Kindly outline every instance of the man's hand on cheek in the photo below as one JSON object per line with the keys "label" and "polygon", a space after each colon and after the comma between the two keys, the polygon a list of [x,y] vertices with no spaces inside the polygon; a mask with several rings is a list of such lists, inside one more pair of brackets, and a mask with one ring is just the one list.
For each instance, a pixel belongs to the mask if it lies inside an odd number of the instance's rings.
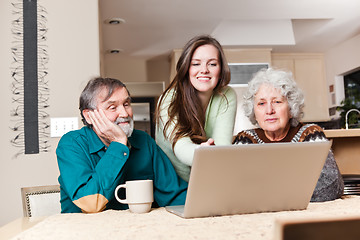
{"label": "man's hand on cheek", "polygon": [[113,141],[119,142],[125,144],[126,146],[127,141],[127,137],[121,128],[108,119],[102,109],[99,110],[89,111],[89,116],[92,122],[93,128],[97,135],[103,140],[106,145],[108,145]]}

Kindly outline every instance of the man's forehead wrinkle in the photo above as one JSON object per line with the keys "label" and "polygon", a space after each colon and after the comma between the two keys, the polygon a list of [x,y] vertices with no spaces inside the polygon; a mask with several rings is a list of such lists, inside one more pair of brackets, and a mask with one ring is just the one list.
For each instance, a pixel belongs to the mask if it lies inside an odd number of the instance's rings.
{"label": "man's forehead wrinkle", "polygon": [[97,97],[100,101],[102,103],[113,104],[117,102],[131,102],[131,98],[126,91],[126,96],[120,99],[112,100],[108,100],[111,99],[114,94],[115,91],[113,91],[111,95],[108,97],[103,95],[106,95],[102,93],[104,93],[104,89],[100,91],[99,92],[97,96]]}

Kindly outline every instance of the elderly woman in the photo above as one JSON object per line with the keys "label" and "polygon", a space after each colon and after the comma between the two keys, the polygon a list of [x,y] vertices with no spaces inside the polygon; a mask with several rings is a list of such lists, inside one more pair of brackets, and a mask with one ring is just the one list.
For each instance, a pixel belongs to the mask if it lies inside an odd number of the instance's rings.
{"label": "elderly woman", "polygon": [[[326,138],[322,128],[314,124],[304,124],[300,122],[303,115],[304,98],[302,92],[297,86],[290,73],[269,68],[259,71],[249,83],[248,89],[244,96],[245,100],[243,105],[245,114],[253,124],[257,124],[260,128],[253,129],[239,132],[232,143],[237,144],[243,144],[254,143],[258,144],[280,142],[326,141]],[[343,193],[344,183],[333,155],[330,149],[330,151],[310,201],[317,202],[333,200],[340,197]]]}

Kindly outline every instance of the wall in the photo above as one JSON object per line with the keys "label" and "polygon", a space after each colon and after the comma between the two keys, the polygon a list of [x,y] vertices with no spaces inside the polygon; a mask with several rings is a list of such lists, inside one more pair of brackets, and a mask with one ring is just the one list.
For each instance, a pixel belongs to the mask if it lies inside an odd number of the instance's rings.
{"label": "wall", "polygon": [[141,58],[133,57],[126,57],[118,56],[118,54],[114,54],[104,53],[104,76],[109,77],[116,78],[125,83],[128,82],[143,82],[147,80],[146,60]]}
{"label": "wall", "polygon": [[[157,92],[159,84],[164,83],[167,87],[169,83],[170,68],[169,55],[161,55],[150,59],[135,57],[126,57],[120,56],[116,54],[110,54],[106,53],[102,54],[103,58],[103,65],[102,75],[108,77],[116,78],[122,81],[129,86],[132,84],[138,84],[140,87],[140,83],[145,82],[150,82],[145,86],[149,91],[150,93],[145,95],[149,95],[153,96],[151,92]],[[137,95],[132,89],[130,92],[132,96]]]}
{"label": "wall", "polygon": [[164,82],[166,86],[168,86],[170,82],[170,61],[169,56],[170,55],[166,54],[165,55],[161,55],[148,60],[146,65],[147,67],[147,81],[152,82]]}
{"label": "wall", "polygon": [[[50,106],[46,111],[53,117],[78,117],[78,96],[89,78],[100,74],[99,65],[98,1],[96,0],[79,0],[75,1],[69,0],[58,1],[48,0],[38,0],[39,4],[47,9],[47,21],[46,25],[48,29],[46,42],[50,61],[47,65],[49,74],[47,78],[50,89]],[[14,134],[10,129],[12,125],[10,114],[12,103],[11,85],[12,81],[10,68],[12,60],[11,49],[13,38],[11,34],[11,21],[14,20],[12,2],[22,2],[15,0],[10,1],[0,1],[0,26],[1,32],[0,57],[0,95],[2,106],[2,112],[0,122],[0,130],[1,134],[0,141],[1,148],[0,171],[0,186],[1,192],[0,213],[0,226],[22,216],[22,208],[20,188],[26,186],[57,184],[57,178],[59,174],[56,161],[55,151],[59,138],[50,138],[50,151],[46,153],[21,155],[16,158],[13,157],[19,149],[11,145],[10,141]]]}
{"label": "wall", "polygon": [[[341,76],[348,72],[360,67],[360,33],[358,35],[334,47],[325,53],[325,59],[326,73],[327,81],[329,85],[334,85],[336,94],[336,105],[339,105],[343,95],[343,89],[341,89],[341,83],[336,81],[342,81]],[[331,95],[329,95],[328,101],[330,107],[333,106],[331,99]]]}

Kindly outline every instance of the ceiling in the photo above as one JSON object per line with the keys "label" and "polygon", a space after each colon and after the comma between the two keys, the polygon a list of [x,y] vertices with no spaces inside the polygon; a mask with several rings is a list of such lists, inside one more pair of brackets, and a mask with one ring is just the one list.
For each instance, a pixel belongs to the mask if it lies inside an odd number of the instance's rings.
{"label": "ceiling", "polygon": [[[136,57],[149,59],[169,52],[175,48],[181,48],[192,37],[201,34],[209,34],[217,38],[224,48],[231,47],[270,47],[275,52],[325,52],[330,48],[360,33],[360,0],[354,0],[224,0],[220,1],[202,0],[99,0],[102,44],[102,49],[107,52],[111,49],[122,49],[117,57]],[[124,19],[125,23],[116,25],[105,23],[112,18],[119,18]]]}

